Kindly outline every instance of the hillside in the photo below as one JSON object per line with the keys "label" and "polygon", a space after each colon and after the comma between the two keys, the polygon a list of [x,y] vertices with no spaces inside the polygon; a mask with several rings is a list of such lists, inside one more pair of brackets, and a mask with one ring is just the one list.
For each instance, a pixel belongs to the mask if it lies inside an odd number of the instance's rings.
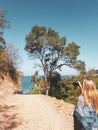
{"label": "hillside", "polygon": [[[21,95],[17,94],[13,94],[12,89],[9,89],[11,90],[7,92],[5,88],[5,90],[1,89],[3,90],[0,90],[0,100],[1,98],[0,105],[0,130],[73,130],[73,119],[72,114],[73,116],[74,105],[67,103],[66,103],[62,100],[58,100],[55,98],[44,95],[27,95],[25,94]],[[5,83],[3,83],[3,85],[5,84],[8,89],[9,84]],[[13,85],[11,84],[10,84],[12,88]],[[2,84],[1,87],[0,88],[3,88]],[[6,94],[5,96],[2,94]]]}
{"label": "hillside", "polygon": [[0,78],[0,96],[3,97],[7,96],[7,95],[11,94],[17,89],[16,86],[15,86],[10,78],[4,77],[4,79]]}

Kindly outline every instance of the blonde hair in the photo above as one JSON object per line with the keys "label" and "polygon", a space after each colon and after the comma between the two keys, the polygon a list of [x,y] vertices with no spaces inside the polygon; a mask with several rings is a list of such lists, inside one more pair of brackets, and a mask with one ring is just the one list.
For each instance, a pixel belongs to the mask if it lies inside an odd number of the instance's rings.
{"label": "blonde hair", "polygon": [[85,105],[89,106],[90,105],[92,104],[96,112],[98,112],[98,93],[95,85],[93,81],[91,80],[85,79],[83,82],[82,88],[81,88],[83,96],[84,96]]}

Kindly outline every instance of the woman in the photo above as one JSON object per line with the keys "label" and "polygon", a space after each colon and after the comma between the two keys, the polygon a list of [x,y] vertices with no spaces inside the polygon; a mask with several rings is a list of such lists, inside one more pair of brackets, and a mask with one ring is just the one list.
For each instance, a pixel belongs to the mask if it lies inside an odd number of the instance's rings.
{"label": "woman", "polygon": [[81,95],[78,97],[78,101],[74,111],[74,130],[98,130],[98,93],[95,85],[93,81],[89,79],[85,79],[83,82],[82,86],[81,83],[78,81],[79,86],[81,91]]}

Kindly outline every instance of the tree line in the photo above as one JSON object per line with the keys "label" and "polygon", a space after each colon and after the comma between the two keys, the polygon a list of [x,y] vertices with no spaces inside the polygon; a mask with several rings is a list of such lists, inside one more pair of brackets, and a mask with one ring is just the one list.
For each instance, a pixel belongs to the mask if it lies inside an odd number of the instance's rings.
{"label": "tree line", "polygon": [[15,45],[11,43],[7,43],[4,38],[3,36],[4,32],[4,30],[9,28],[10,26],[9,21],[7,21],[5,17],[6,13],[6,11],[2,10],[0,10],[0,78],[4,79],[6,77],[4,76],[9,77],[15,82],[13,83],[17,84],[17,88],[20,82],[19,80],[21,76],[21,71],[20,73],[17,69],[19,61],[18,49],[14,46]]}

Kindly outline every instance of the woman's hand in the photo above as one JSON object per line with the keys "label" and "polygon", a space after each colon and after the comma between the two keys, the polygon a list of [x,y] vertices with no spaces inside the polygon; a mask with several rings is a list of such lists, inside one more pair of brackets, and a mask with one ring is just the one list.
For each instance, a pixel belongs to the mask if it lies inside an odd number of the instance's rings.
{"label": "woman's hand", "polygon": [[79,85],[79,86],[82,90],[82,86],[80,82],[80,81],[77,81]]}
{"label": "woman's hand", "polygon": [[81,85],[80,81],[77,81],[81,90],[82,94],[83,92],[82,83]]}

